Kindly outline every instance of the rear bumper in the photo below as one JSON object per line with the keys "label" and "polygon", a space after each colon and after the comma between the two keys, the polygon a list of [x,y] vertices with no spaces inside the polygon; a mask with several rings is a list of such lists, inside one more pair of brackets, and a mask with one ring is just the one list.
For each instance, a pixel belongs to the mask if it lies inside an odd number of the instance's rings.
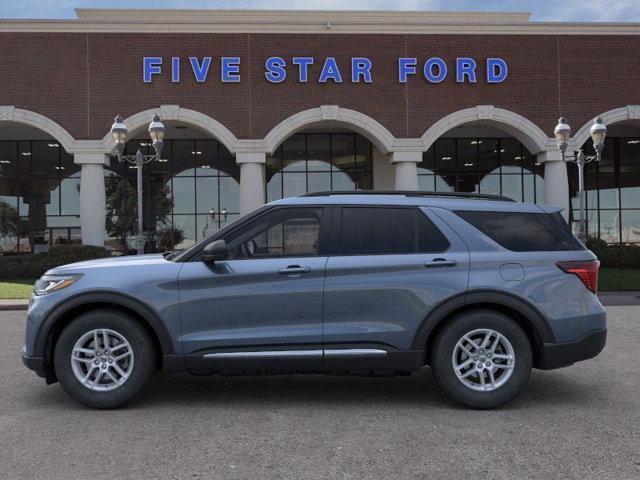
{"label": "rear bumper", "polygon": [[607,329],[601,329],[584,335],[575,341],[560,343],[548,343],[543,345],[542,352],[542,357],[538,368],[543,369],[553,369],[568,366],[576,362],[595,357],[602,351],[606,343],[606,339]]}

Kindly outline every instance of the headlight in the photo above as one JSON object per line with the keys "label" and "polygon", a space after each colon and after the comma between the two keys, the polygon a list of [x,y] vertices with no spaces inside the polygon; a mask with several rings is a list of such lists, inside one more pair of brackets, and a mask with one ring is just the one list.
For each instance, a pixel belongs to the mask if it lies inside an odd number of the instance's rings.
{"label": "headlight", "polygon": [[46,275],[42,277],[35,283],[33,293],[38,296],[49,294],[63,289],[71,285],[79,279],[79,276],[72,275],[66,276],[50,276]]}

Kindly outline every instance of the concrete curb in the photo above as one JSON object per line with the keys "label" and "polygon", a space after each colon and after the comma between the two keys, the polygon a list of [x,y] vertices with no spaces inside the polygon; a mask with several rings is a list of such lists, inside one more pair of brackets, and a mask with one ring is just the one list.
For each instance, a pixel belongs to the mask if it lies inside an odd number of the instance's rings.
{"label": "concrete curb", "polygon": [[11,311],[28,310],[28,300],[21,300],[18,299],[14,300],[0,300],[0,311]]}

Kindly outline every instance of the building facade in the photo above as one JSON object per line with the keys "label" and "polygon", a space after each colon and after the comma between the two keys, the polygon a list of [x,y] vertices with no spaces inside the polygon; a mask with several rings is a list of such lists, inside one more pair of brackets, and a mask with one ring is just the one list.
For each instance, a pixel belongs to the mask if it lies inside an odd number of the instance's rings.
{"label": "building facade", "polygon": [[640,24],[530,23],[528,14],[394,12],[282,11],[79,10],[73,20],[0,20],[0,251],[6,253],[44,251],[55,244],[80,243],[126,249],[126,219],[135,213],[135,168],[118,162],[109,129],[116,114],[122,115],[129,130],[128,153],[151,150],[146,128],[154,112],[161,116],[167,130],[161,161],[144,165],[143,178],[145,228],[148,234],[148,250],[187,246],[268,201],[319,190],[424,190],[499,193],[520,201],[561,205],[570,223],[579,219],[576,166],[562,162],[552,133],[559,116],[566,116],[573,129],[569,150],[593,151],[588,129],[598,114],[609,129],[602,161],[586,168],[588,232],[612,243],[640,243],[640,36]]}

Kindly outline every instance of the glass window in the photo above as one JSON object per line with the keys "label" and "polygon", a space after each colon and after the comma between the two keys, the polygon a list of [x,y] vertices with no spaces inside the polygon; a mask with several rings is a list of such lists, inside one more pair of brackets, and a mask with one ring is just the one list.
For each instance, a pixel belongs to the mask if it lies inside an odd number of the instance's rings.
{"label": "glass window", "polygon": [[347,207],[342,209],[340,248],[341,254],[355,254],[359,255],[411,253],[416,251],[415,209],[411,208],[359,207]]}
{"label": "glass window", "polygon": [[269,201],[282,198],[302,195],[310,192],[340,190],[372,189],[372,147],[370,142],[360,135],[352,133],[300,133],[292,136],[285,140],[272,156],[268,156],[266,168],[267,196]]}
{"label": "glass window", "polygon": [[266,213],[238,232],[233,232],[225,239],[231,253],[231,258],[235,259],[257,257],[290,256],[298,256],[315,255],[318,251],[322,208],[285,208]]}
{"label": "glass window", "polygon": [[417,232],[418,242],[417,251],[425,253],[438,253],[446,251],[451,246],[446,238],[427,216],[423,212],[418,210],[417,213]]}
{"label": "glass window", "polygon": [[475,211],[456,211],[455,213],[505,248],[514,251],[551,251],[580,250],[584,248],[570,233],[566,227],[549,214],[522,213],[516,212],[497,212]]}

